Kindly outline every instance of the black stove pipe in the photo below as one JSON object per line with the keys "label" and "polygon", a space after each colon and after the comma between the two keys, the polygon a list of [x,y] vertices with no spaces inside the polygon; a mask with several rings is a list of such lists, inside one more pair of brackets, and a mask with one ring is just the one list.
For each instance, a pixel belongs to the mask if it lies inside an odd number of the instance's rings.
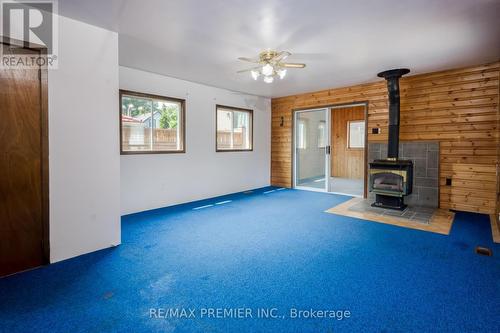
{"label": "black stove pipe", "polygon": [[400,104],[399,81],[400,77],[410,72],[410,69],[394,69],[385,71],[377,74],[378,77],[382,77],[387,80],[387,84],[389,100],[389,121],[388,144],[388,159],[397,160],[399,151],[399,138],[400,116]]}

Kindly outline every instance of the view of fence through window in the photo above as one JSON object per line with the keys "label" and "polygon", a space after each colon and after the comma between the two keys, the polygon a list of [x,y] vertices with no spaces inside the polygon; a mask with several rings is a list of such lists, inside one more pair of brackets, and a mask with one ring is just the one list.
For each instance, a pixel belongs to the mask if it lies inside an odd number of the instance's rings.
{"label": "view of fence through window", "polygon": [[248,110],[219,106],[217,106],[217,151],[252,150],[252,110]]}
{"label": "view of fence through window", "polygon": [[184,151],[183,133],[183,125],[182,102],[176,100],[153,98],[145,96],[138,96],[130,94],[121,94],[121,122],[122,152],[180,152]]}

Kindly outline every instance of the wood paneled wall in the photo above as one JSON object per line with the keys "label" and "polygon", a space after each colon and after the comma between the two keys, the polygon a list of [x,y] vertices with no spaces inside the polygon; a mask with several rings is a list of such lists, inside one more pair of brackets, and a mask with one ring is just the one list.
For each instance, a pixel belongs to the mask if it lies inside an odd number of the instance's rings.
{"label": "wood paneled wall", "polygon": [[365,106],[350,106],[352,107],[336,108],[331,110],[331,144],[332,148],[331,161],[331,175],[334,177],[357,179],[362,179],[364,176],[364,149],[348,149],[347,142],[347,131],[348,121],[355,120],[364,120],[365,116]]}
{"label": "wood paneled wall", "polygon": [[[494,213],[497,205],[497,146],[499,142],[498,118],[499,88],[499,62],[489,64],[412,76],[406,76],[401,79],[401,128],[400,141],[435,140],[440,141],[440,207],[475,212]],[[359,102],[368,102],[368,142],[387,141],[388,106],[386,82],[381,79],[376,82],[272,99],[272,129],[271,184],[278,186],[290,187],[292,174],[292,111],[296,109]],[[377,127],[381,129],[380,134],[371,134],[371,129]],[[446,186],[446,178],[452,178],[452,186]],[[284,117],[284,126],[280,127],[281,117]]]}

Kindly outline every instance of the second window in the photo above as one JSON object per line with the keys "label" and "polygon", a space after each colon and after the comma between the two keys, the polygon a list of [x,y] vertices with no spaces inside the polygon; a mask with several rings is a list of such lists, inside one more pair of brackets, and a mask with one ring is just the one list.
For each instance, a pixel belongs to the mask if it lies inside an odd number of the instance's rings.
{"label": "second window", "polygon": [[251,151],[253,148],[253,111],[248,109],[244,109],[226,106],[218,105],[216,107],[216,151]]}

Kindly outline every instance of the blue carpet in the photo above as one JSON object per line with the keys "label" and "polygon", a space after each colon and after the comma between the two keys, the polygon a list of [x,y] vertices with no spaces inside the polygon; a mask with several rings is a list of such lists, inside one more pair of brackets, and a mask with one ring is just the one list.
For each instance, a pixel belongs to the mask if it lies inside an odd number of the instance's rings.
{"label": "blue carpet", "polygon": [[[325,213],[327,209],[350,198],[344,196],[293,190],[274,191],[267,187],[248,194],[241,193],[122,217],[122,246],[100,251],[0,280],[0,332],[326,332],[498,332],[500,315],[500,247],[492,243],[488,217],[480,214],[457,213],[450,237]],[[348,319],[290,318],[290,308],[349,311]],[[200,318],[202,308],[251,308],[254,318]],[[195,308],[197,318],[150,318],[150,310],[161,308]],[[257,308],[277,308],[278,318],[256,319]],[[492,247],[494,257],[474,255],[475,245]]]}

